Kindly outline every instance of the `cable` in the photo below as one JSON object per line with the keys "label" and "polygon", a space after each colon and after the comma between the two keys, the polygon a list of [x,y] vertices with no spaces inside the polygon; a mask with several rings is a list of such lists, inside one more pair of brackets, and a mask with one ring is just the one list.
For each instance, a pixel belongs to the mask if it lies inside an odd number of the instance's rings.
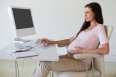
{"label": "cable", "polygon": [[19,47],[19,49],[23,49],[25,46],[25,44],[20,44]]}
{"label": "cable", "polygon": [[23,49],[27,47],[30,47],[26,50],[30,50],[36,47],[38,45],[31,46],[27,46],[24,44],[20,44],[19,47],[19,49]]}

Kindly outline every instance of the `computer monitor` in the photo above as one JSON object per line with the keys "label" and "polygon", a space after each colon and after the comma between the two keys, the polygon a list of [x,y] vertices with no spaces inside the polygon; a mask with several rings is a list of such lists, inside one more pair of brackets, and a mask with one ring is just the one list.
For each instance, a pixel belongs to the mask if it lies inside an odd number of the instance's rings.
{"label": "computer monitor", "polygon": [[13,37],[16,38],[22,37],[34,34],[36,33],[33,23],[33,21],[31,13],[31,9],[30,8],[26,8],[18,7],[10,6],[12,7],[8,7],[8,13],[10,17],[11,24],[13,32]]}

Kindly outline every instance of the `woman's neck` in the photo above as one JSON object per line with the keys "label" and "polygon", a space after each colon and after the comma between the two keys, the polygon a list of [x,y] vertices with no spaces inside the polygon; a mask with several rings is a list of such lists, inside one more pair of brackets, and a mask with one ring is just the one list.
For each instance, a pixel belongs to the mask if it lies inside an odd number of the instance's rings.
{"label": "woman's neck", "polygon": [[94,27],[98,25],[98,23],[94,20],[90,22],[90,26]]}

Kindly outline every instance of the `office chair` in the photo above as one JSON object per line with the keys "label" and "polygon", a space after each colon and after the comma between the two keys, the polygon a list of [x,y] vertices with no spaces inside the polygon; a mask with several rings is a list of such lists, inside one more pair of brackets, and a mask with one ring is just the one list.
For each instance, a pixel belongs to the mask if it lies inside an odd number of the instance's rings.
{"label": "office chair", "polygon": [[[86,68],[86,71],[78,72],[72,71],[68,71],[64,72],[56,71],[55,72],[58,77],[105,77],[105,68],[104,59],[104,55],[94,54],[76,54],[72,56],[76,59],[85,58],[92,58],[92,65],[91,69],[87,70]],[[104,26],[106,31],[106,33],[108,37],[108,39],[110,39],[113,29],[113,27],[109,26]],[[58,47],[62,47],[62,45],[58,45]],[[99,44],[97,48],[101,47],[100,46]]]}

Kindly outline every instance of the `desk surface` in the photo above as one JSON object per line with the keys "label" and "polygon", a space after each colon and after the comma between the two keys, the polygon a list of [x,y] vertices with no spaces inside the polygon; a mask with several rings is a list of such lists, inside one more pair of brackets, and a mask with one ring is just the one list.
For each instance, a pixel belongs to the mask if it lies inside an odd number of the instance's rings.
{"label": "desk surface", "polygon": [[9,44],[0,50],[0,60],[26,60],[39,61],[58,61],[59,59],[56,47],[53,43],[53,45],[49,45],[45,47],[40,47],[34,50],[34,52],[38,54],[38,56],[30,57],[16,59],[7,53],[6,51],[15,49],[13,43],[11,43]]}

